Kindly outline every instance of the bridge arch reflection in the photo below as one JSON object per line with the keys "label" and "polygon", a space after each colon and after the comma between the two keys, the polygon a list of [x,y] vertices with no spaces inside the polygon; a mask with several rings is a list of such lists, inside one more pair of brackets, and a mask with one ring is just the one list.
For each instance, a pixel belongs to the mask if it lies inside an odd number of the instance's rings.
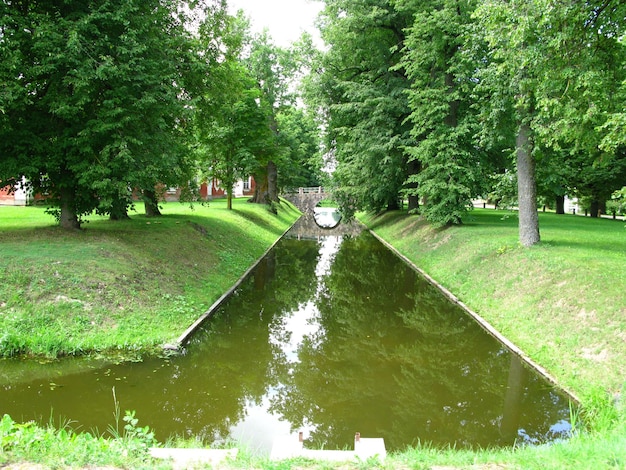
{"label": "bridge arch reflection", "polygon": [[313,219],[320,228],[327,229],[332,229],[338,226],[342,220],[342,216],[340,212],[335,208],[331,207],[314,207]]}
{"label": "bridge arch reflection", "polygon": [[359,222],[354,220],[347,222],[341,222],[332,228],[323,228],[319,226],[312,215],[305,213],[292,227],[286,236],[301,239],[319,239],[326,236],[344,236],[342,235],[357,236],[366,228]]}

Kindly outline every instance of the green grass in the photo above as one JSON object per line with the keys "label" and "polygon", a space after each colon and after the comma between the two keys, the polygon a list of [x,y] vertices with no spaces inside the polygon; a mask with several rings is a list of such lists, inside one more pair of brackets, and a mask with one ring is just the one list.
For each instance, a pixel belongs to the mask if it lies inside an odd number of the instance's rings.
{"label": "green grass", "polygon": [[516,214],[512,212],[476,209],[466,219],[464,225],[435,230],[417,217],[397,212],[378,216],[363,216],[363,221],[411,260],[452,292],[554,376],[563,387],[583,397],[599,387],[612,393],[619,393],[624,387],[626,362],[626,230],[624,222],[540,213],[541,244],[529,249],[519,246]]}
{"label": "green grass", "polygon": [[500,464],[508,468],[601,469],[626,468],[626,399],[623,395],[626,377],[626,229],[623,221],[596,219],[546,213],[540,213],[541,243],[529,249],[521,247],[518,241],[517,215],[513,212],[478,209],[468,215],[461,226],[434,229],[417,216],[396,212],[379,215],[361,214],[361,220],[404,255],[453,293],[552,375],[560,385],[580,398],[582,407],[576,435],[569,441],[547,446],[491,451],[465,452],[443,452],[423,447],[398,456],[410,468],[428,468],[436,464],[467,468],[474,464]]}
{"label": "green grass", "polygon": [[[466,469],[479,470],[522,469],[587,470],[622,469],[626,467],[626,426],[622,423],[602,431],[579,433],[567,441],[544,446],[472,451],[451,449],[437,449],[425,444],[405,451],[388,455],[383,463],[374,458],[364,462],[351,462],[339,465],[331,462],[314,461],[298,458],[275,462],[260,456],[244,447],[240,448],[236,459],[220,465],[220,469],[247,469],[251,468],[272,470],[297,468],[302,469],[415,469]],[[120,425],[121,431],[111,439],[89,433],[75,433],[67,426],[52,423],[43,428],[32,423],[17,424],[7,416],[0,420],[0,466],[16,462],[38,463],[46,468],[91,468],[103,466],[121,468],[170,468],[169,463],[151,459],[148,454],[147,449],[158,444],[152,439],[150,429],[141,426],[131,413],[127,413]],[[204,443],[191,439],[183,441],[166,442],[167,447],[203,447]],[[198,468],[214,468],[207,466]]]}
{"label": "green grass", "polygon": [[[482,316],[558,380],[561,385],[582,398],[582,412],[576,419],[576,432],[570,440],[546,446],[476,450],[436,449],[426,444],[390,455],[384,463],[368,462],[341,465],[341,469],[429,469],[435,467],[478,469],[626,469],[626,402],[622,395],[626,363],[626,289],[626,228],[623,222],[540,213],[542,243],[530,249],[519,247],[516,220],[515,213],[480,209],[472,212],[462,226],[436,230],[417,217],[400,212],[360,216],[363,221]],[[4,333],[7,319],[25,307],[24,296],[39,306],[32,309],[33,318],[21,317],[36,326],[60,321],[58,311],[76,320],[65,327],[65,334],[89,322],[111,318],[98,302],[121,309],[107,342],[116,343],[123,320],[130,344],[141,343],[137,329],[161,330],[147,314],[169,325],[159,337],[152,333],[145,343],[153,346],[178,335],[182,318],[191,318],[222,293],[258,255],[239,253],[251,244],[259,255],[296,216],[291,208],[275,218],[257,207],[239,203],[231,215],[218,202],[194,212],[177,205],[166,209],[167,216],[155,223],[138,214],[131,221],[114,224],[96,218],[80,233],[68,234],[50,226],[51,220],[38,209],[26,210],[27,218],[0,207],[0,255],[11,262],[12,269],[4,271],[0,292],[0,322]],[[136,433],[107,440],[87,434],[75,435],[61,427],[45,429],[2,422],[0,426],[0,466],[9,462],[39,462],[51,468],[111,465],[123,468],[152,468],[159,464],[149,459],[143,449],[146,434]],[[273,463],[241,448],[238,459],[222,468],[307,469],[337,468],[334,464],[296,459]],[[54,299],[59,293],[82,303]],[[192,269],[197,262],[207,273],[200,274]],[[232,279],[223,279],[225,268],[232,271]],[[3,286],[10,275],[13,280],[9,288]],[[94,286],[80,297],[85,285]],[[190,441],[183,446],[200,445]]]}
{"label": "green grass", "polygon": [[0,257],[4,263],[0,275],[0,356],[24,355],[55,356],[93,353],[120,354],[125,358],[158,352],[164,343],[172,342],[241,276],[245,271],[298,218],[298,211],[284,202],[278,215],[271,214],[264,206],[249,204],[244,199],[235,201],[234,210],[228,211],[223,200],[214,201],[208,206],[195,205],[193,209],[177,203],[165,204],[161,218],[147,218],[141,213],[131,213],[131,220],[111,222],[101,217],[91,217],[81,231],[67,232],[53,225],[54,220],[38,207],[0,207]]}

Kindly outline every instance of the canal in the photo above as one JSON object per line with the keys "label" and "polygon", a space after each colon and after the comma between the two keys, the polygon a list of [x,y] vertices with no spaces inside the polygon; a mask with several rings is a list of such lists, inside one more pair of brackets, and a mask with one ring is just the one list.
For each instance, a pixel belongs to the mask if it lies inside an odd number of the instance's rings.
{"label": "canal", "polygon": [[461,448],[480,446],[506,446],[521,442],[535,444],[567,437],[569,430],[569,400],[507,350],[470,317],[368,233],[307,236],[296,229],[281,240],[190,340],[183,355],[134,363],[113,364],[92,359],[72,359],[43,364],[32,361],[6,360],[0,363],[0,414],[9,413],[16,421],[31,420],[59,425],[68,423],[76,429],[103,433],[115,425],[116,402],[121,410],[135,410],[141,426],[149,425],[162,442],[172,435],[199,438],[211,443],[240,442],[259,454],[268,452],[275,437],[303,431],[308,448],[352,448],[355,431],[366,437],[383,437],[388,450],[399,450],[418,442]]}

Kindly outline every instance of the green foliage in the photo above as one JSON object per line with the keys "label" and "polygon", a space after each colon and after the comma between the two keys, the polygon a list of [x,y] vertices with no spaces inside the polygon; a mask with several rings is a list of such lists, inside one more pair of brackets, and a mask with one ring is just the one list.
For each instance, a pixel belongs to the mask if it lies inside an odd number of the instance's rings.
{"label": "green foliage", "polygon": [[[249,24],[239,15],[235,17],[226,16],[216,27],[215,18],[207,17],[201,25],[199,41],[200,55],[204,60],[206,69],[212,71],[202,76],[202,92],[196,104],[196,111],[194,123],[196,142],[196,155],[204,176],[218,180],[231,201],[235,183],[239,180],[247,177],[255,167],[259,153],[266,147],[271,135],[267,126],[267,115],[259,104],[261,93],[251,73],[241,62],[242,51],[246,46]],[[214,47],[221,48],[222,60],[214,62]]]}
{"label": "green foliage", "polygon": [[404,148],[410,141],[409,126],[406,120],[409,113],[405,91],[409,85],[403,69],[391,70],[400,62],[400,46],[404,40],[404,30],[409,24],[410,15],[395,11],[391,2],[386,0],[363,2],[348,0],[327,1],[322,17],[322,37],[331,48],[319,58],[313,67],[317,74],[312,79],[312,106],[324,110],[325,146],[336,167],[333,176],[338,201],[344,214],[348,215],[356,209],[380,210],[389,207],[398,207],[408,170]]}
{"label": "green foliage", "polygon": [[515,174],[509,171],[491,176],[491,190],[488,194],[488,200],[500,208],[506,208],[511,209],[515,207],[517,200],[517,180]]}
{"label": "green foliage", "polygon": [[8,181],[24,175],[33,189],[49,195],[49,201],[58,207],[61,226],[76,227],[81,223],[79,217],[94,211],[123,217],[130,203],[130,188],[153,189],[156,184],[185,186],[194,173],[187,146],[185,128],[196,72],[189,34],[185,28],[186,15],[176,15],[177,3],[172,1],[129,1],[111,0],[104,2],[56,2],[37,1],[26,4],[3,4],[3,40],[0,44],[0,54],[13,65],[0,68],[0,79],[6,92],[0,97],[4,125],[0,126],[3,160],[0,166],[0,180]]}
{"label": "green foliage", "polygon": [[[477,23],[476,36],[482,37],[487,49],[475,47],[476,58],[484,62],[478,69],[479,87],[488,100],[481,103],[481,116],[489,125],[491,135],[499,134],[499,121],[493,118],[502,115],[502,109],[514,116],[520,127],[528,126],[530,159],[537,158],[539,166],[539,192],[549,196],[590,196],[599,206],[622,184],[624,176],[624,152],[619,147],[619,116],[622,99],[626,48],[619,41],[623,27],[614,19],[624,15],[623,5],[608,6],[602,2],[564,4],[550,0],[537,0],[532,2],[481,2],[474,16]],[[520,199],[520,216],[524,212],[522,205],[527,199]],[[526,167],[518,165],[518,171]]]}
{"label": "green foliage", "polygon": [[278,190],[279,184],[278,180],[280,168],[284,165],[297,164],[288,160],[289,149],[282,146],[279,137],[281,131],[278,120],[278,113],[296,105],[296,95],[289,84],[297,77],[299,66],[295,60],[294,50],[276,46],[267,31],[251,39],[248,53],[242,59],[254,80],[260,92],[258,99],[259,109],[265,114],[265,134],[264,145],[258,149],[256,156],[256,163],[252,171],[254,177],[257,184],[253,201],[259,203],[279,202]]}
{"label": "green foliage", "polygon": [[278,140],[281,147],[285,149],[283,162],[279,167],[279,188],[292,188],[321,186],[321,176],[322,161],[320,153],[320,147],[319,134],[315,117],[308,111],[293,107],[289,107],[279,112],[276,117],[279,131]]}
{"label": "green foliage", "polygon": [[9,462],[27,462],[45,465],[50,468],[87,467],[110,465],[125,467],[146,468],[148,459],[146,449],[143,445],[147,442],[142,436],[113,439],[106,439],[102,437],[97,437],[89,433],[76,433],[69,428],[69,422],[56,429],[51,425],[47,427],[41,427],[32,422],[18,423],[5,414],[0,420],[0,463]]}
{"label": "green foliage", "polygon": [[610,201],[608,201],[606,205],[607,213],[612,214],[622,215],[626,215],[626,186],[620,190],[613,193]]}
{"label": "green foliage", "polygon": [[229,84],[222,89],[218,96],[207,96],[200,107],[197,118],[198,156],[208,176],[217,180],[227,192],[230,202],[234,187],[237,181],[246,177],[256,168],[256,157],[263,152],[272,136],[267,125],[267,116],[257,102],[260,96],[260,91],[246,69],[236,62],[226,62],[220,65],[224,70],[221,77]]}
{"label": "green foliage", "polygon": [[465,32],[469,25],[474,2],[451,2],[445,1],[423,2],[402,1],[397,3],[403,8],[414,13],[414,20],[408,34],[401,64],[412,81],[411,88],[408,94],[411,111],[410,119],[413,124],[411,131],[416,143],[407,150],[411,159],[419,161],[422,170],[417,176],[418,187],[413,190],[425,200],[421,211],[427,219],[439,225],[458,224],[471,205],[471,198],[476,196],[481,188],[481,171],[486,165],[480,160],[485,154],[478,149],[473,141],[476,120],[472,113],[470,95],[472,88],[472,64],[468,64],[464,59]]}
{"label": "green foliage", "polygon": [[[309,83],[310,102],[323,111],[326,150],[335,163],[334,182],[345,213],[360,209],[379,210],[398,206],[399,196],[409,196],[409,209],[416,211],[416,200],[421,197],[420,213],[440,225],[459,223],[475,197],[493,192],[494,176],[521,171],[518,181],[520,220],[525,233],[539,233],[535,214],[537,192],[546,197],[586,194],[601,202],[623,182],[624,153],[620,146],[624,64],[626,49],[620,39],[623,35],[620,19],[623,14],[623,5],[607,7],[604,3],[564,4],[550,0],[527,2],[487,2],[434,0],[429,2],[372,0],[365,5],[351,0],[328,0],[320,21],[322,36],[330,48],[317,59]],[[535,176],[536,158],[541,172]],[[519,160],[515,165],[513,149]]]}
{"label": "green foliage", "polygon": [[123,419],[125,423],[124,428],[124,439],[134,444],[138,450],[146,450],[150,447],[156,444],[154,433],[150,430],[149,426],[142,427],[138,426],[138,418],[135,417],[135,411],[129,411],[127,410]]}

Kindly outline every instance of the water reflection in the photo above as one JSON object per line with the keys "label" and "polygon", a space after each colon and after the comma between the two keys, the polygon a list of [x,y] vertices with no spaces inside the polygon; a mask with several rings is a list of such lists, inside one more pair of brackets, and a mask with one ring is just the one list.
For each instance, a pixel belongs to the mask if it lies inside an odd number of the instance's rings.
{"label": "water reflection", "polygon": [[136,409],[141,424],[153,427],[162,441],[172,434],[201,437],[209,441],[240,440],[261,451],[268,451],[274,437],[305,429],[310,444],[333,449],[351,445],[356,430],[366,437],[384,437],[388,449],[399,449],[418,441],[459,447],[509,445],[518,440],[537,444],[567,435],[569,428],[569,402],[525,366],[429,284],[425,282],[368,233],[357,236],[327,236],[304,240],[285,238],[193,338],[184,357],[117,365],[60,363],[55,371],[49,364],[36,373],[10,373],[6,367],[0,375],[0,414],[7,412],[17,419],[40,419],[47,423],[50,413],[72,419],[85,429],[97,428],[102,431],[112,423],[114,386],[122,409]]}
{"label": "water reflection", "polygon": [[315,207],[313,217],[317,225],[323,228],[333,228],[339,225],[342,218],[340,213],[336,208],[324,207]]}

